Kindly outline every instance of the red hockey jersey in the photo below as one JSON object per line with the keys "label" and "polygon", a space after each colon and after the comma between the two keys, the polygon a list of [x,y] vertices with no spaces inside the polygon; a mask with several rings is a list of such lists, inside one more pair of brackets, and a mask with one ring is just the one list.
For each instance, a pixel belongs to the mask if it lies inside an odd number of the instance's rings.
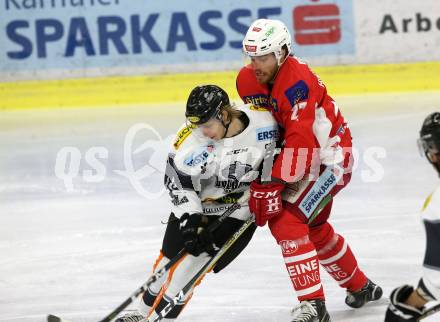
{"label": "red hockey jersey", "polygon": [[309,68],[306,64],[294,57],[288,57],[281,67],[271,87],[258,83],[251,65],[247,65],[240,70],[236,81],[237,91],[244,102],[267,108],[271,111],[278,124],[283,135],[284,143],[281,153],[275,162],[272,171],[272,177],[280,179],[286,182],[294,182],[302,179],[304,175],[310,173],[312,168],[321,164],[327,165],[341,163],[344,159],[344,152],[351,147],[351,135],[346,123],[338,107],[334,101],[327,93],[326,87],[322,82]]}

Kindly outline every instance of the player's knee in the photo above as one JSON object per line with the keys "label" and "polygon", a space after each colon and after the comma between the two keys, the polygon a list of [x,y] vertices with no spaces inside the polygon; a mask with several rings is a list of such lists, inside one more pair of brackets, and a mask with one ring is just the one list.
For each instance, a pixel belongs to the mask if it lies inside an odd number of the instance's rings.
{"label": "player's knee", "polygon": [[298,227],[296,227],[290,230],[276,229],[278,230],[271,230],[273,235],[279,245],[282,241],[289,240],[301,240],[307,237],[307,241],[310,241],[308,235],[308,231],[307,227],[302,227],[307,225],[298,225]]}
{"label": "player's knee", "polygon": [[273,236],[276,240],[278,244],[284,240],[294,240],[303,238],[309,234],[309,229],[307,224],[302,222],[291,213],[285,210],[279,217],[281,218],[275,218],[276,220],[269,221],[269,228]]}
{"label": "player's knee", "polygon": [[205,252],[196,257],[191,255],[188,255],[171,270],[168,276],[166,295],[172,297],[176,295],[205,264],[211,257]]}
{"label": "player's knee", "polygon": [[310,228],[310,240],[314,243],[316,248],[319,250],[328,247],[326,248],[331,247],[331,244],[335,244],[337,240],[337,234],[335,234],[333,227],[328,223],[327,222],[312,228]]}

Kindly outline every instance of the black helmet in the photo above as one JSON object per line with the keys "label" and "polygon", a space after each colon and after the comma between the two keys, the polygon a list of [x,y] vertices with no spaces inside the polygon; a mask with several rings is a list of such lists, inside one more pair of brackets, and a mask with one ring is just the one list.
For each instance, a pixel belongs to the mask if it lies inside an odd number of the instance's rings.
{"label": "black helmet", "polygon": [[221,108],[227,105],[230,105],[229,97],[225,91],[216,85],[201,85],[194,88],[191,92],[188,98],[185,115],[188,120],[193,124],[202,124],[213,118],[217,118],[221,121]]}
{"label": "black helmet", "polygon": [[418,141],[421,152],[423,152],[428,159],[434,166],[440,174],[440,164],[432,162],[428,155],[428,152],[437,153],[435,154],[440,154],[440,112],[434,112],[426,117],[423,123],[422,127],[420,131],[420,137]]}

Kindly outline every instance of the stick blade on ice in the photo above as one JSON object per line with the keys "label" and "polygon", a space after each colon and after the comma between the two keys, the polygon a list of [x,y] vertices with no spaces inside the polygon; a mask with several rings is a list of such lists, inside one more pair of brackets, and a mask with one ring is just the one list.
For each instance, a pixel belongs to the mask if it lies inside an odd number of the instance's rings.
{"label": "stick blade on ice", "polygon": [[61,318],[54,315],[49,314],[47,317],[47,322],[68,322],[70,321]]}

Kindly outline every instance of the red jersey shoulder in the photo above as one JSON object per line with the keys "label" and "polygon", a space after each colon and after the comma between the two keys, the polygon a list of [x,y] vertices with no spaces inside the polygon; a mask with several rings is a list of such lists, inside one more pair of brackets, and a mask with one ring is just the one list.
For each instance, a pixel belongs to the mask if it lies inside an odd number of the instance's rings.
{"label": "red jersey shoulder", "polygon": [[244,103],[249,104],[247,103],[253,104],[260,107],[267,108],[269,107],[268,102],[268,91],[266,87],[258,83],[253,70],[250,65],[242,67],[237,76],[236,83],[237,91]]}
{"label": "red jersey shoulder", "polygon": [[276,98],[283,107],[283,100],[289,105],[288,108],[298,107],[298,104],[307,102],[310,95],[312,85],[311,76],[311,72],[306,64],[301,63],[293,57],[289,57],[281,69],[277,81],[277,88],[274,90]]}
{"label": "red jersey shoulder", "polygon": [[240,70],[237,77],[237,82],[241,81],[252,80],[256,80],[256,79],[251,66],[249,65],[245,65],[247,66],[243,66]]}

